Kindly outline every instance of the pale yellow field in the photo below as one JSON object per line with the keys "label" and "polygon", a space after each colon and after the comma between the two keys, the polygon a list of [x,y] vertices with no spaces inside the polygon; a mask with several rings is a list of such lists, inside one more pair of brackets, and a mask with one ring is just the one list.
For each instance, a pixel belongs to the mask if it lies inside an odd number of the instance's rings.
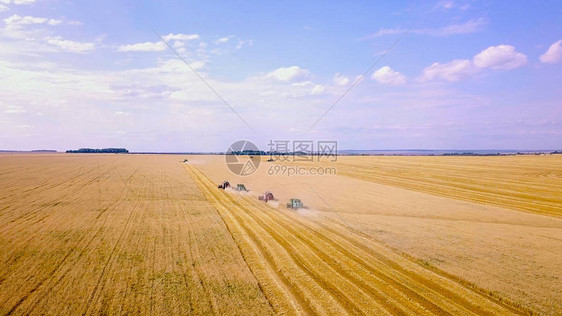
{"label": "pale yellow field", "polygon": [[[380,245],[403,254],[433,271],[446,274],[459,282],[536,312],[551,314],[562,314],[562,283],[560,277],[562,270],[562,220],[557,216],[538,215],[531,210],[521,211],[489,205],[494,203],[475,203],[456,198],[465,192],[456,188],[457,182],[451,181],[449,191],[454,193],[445,198],[442,194],[427,194],[426,187],[415,190],[404,189],[399,177],[403,174],[415,173],[414,166],[422,173],[450,174],[449,169],[462,169],[467,163],[457,165],[453,162],[475,158],[484,166],[495,165],[496,176],[490,171],[486,177],[498,180],[486,182],[491,192],[500,185],[502,177],[509,179],[510,172],[516,175],[529,174],[528,182],[536,187],[541,187],[541,177],[528,170],[540,169],[551,174],[560,176],[562,160],[560,156],[507,157],[511,164],[494,161],[505,157],[339,157],[335,164],[323,163],[323,166],[336,167],[338,176],[304,176],[268,175],[268,171],[275,163],[263,162],[257,172],[247,177],[238,177],[231,174],[225,165],[223,156],[207,157],[193,156],[190,163],[216,183],[226,179],[234,183],[245,183],[253,200],[265,190],[271,190],[283,204],[291,197],[300,197],[310,210],[297,213],[299,218],[343,228],[350,226],[368,239],[369,246]],[[371,177],[368,182],[347,175],[356,171],[357,165],[397,174],[396,184],[392,186],[376,183],[377,179]],[[550,181],[537,191],[557,190],[556,199],[562,195],[562,182]],[[481,191],[486,191],[486,184],[469,167],[464,172],[464,176],[480,184]],[[509,191],[505,191],[502,201],[514,198]],[[440,171],[435,165],[450,166]],[[402,176],[404,184],[411,182],[406,176]],[[300,166],[308,166],[300,161]],[[536,208],[541,206],[541,198]],[[422,163],[427,160],[427,167]]]}
{"label": "pale yellow field", "polygon": [[[561,262],[562,258],[562,220],[556,215],[560,207],[560,158],[540,157],[531,160],[496,163],[498,157],[341,157],[335,165],[338,176],[268,176],[266,161],[255,174],[244,178],[230,174],[221,156],[192,156],[185,165],[184,156],[162,155],[23,155],[7,154],[0,158],[0,314],[97,314],[101,313],[186,314],[517,314],[529,313],[562,314]],[[216,189],[221,180],[245,184],[251,191],[244,194]],[[292,212],[282,205],[291,197],[300,197],[309,209]],[[271,190],[280,201],[266,204],[255,198],[265,190]],[[496,189],[502,178],[518,184],[502,191]],[[481,193],[478,197],[464,185],[472,180]],[[538,212],[555,216],[537,215],[531,205],[536,198]],[[473,170],[490,169],[482,179]],[[517,193],[521,186],[527,188],[522,198]],[[508,204],[518,199],[525,208]],[[424,187],[421,174],[429,175]],[[467,158],[482,159],[457,164]],[[544,174],[547,181],[535,180]],[[441,178],[437,186],[431,178]]]}
{"label": "pale yellow field", "polygon": [[0,314],[111,314],[132,313],[169,315],[250,313],[269,314],[273,311],[233,240],[221,221],[216,229],[208,230],[217,220],[217,214],[174,156],[61,155],[0,155]]}
{"label": "pale yellow field", "polygon": [[339,174],[363,180],[396,186],[463,200],[510,208],[548,215],[562,216],[562,155],[537,156],[460,157],[342,157],[338,164]]}

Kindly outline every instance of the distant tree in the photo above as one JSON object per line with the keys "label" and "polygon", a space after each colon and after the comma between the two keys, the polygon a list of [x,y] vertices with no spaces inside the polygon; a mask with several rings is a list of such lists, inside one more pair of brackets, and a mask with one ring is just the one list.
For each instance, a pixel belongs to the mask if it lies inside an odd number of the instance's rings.
{"label": "distant tree", "polygon": [[129,153],[128,149],[122,148],[107,148],[99,149],[85,148],[81,148],[77,150],[67,150],[66,153]]}

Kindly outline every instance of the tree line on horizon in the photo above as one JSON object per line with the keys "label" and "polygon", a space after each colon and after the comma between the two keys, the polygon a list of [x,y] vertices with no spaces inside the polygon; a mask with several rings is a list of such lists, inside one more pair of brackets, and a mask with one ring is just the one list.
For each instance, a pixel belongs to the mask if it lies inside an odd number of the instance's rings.
{"label": "tree line on horizon", "polygon": [[85,148],[81,148],[77,150],[67,150],[66,153],[129,153],[128,149],[122,148],[105,148],[99,149]]}

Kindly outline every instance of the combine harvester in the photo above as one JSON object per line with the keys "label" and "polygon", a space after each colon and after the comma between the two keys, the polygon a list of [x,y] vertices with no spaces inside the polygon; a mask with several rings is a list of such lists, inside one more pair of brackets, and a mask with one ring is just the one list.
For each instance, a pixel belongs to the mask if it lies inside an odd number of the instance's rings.
{"label": "combine harvester", "polygon": [[275,201],[275,199],[273,193],[269,191],[266,191],[264,194],[258,197],[259,200],[262,201],[268,202],[269,201]]}
{"label": "combine harvester", "polygon": [[294,209],[292,210],[297,210],[303,208],[304,208],[303,204],[300,199],[292,198],[291,198],[289,203],[286,204],[287,208]]}
{"label": "combine harvester", "polygon": [[[219,184],[218,187],[219,189],[223,189],[224,190],[231,187],[230,183],[226,180],[221,183],[223,184]],[[244,192],[248,191],[245,186],[244,184],[237,184],[235,188],[233,188],[234,190],[239,191],[244,191]]]}
{"label": "combine harvester", "polygon": [[244,191],[244,192],[248,191],[245,186],[244,184],[237,184],[237,187],[234,189],[237,191]]}

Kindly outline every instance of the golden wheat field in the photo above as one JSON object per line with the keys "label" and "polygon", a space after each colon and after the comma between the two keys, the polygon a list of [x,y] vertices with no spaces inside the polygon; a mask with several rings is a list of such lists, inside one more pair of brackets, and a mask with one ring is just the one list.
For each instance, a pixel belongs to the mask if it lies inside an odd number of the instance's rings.
{"label": "golden wheat field", "polygon": [[[458,314],[562,314],[562,156],[503,157],[339,157],[337,162],[321,164],[336,167],[337,175],[324,176],[267,174],[274,164],[264,161],[256,173],[246,177],[235,176],[227,169],[223,156],[22,154],[0,154],[0,314],[240,314],[363,314],[367,315]],[[217,189],[221,180],[245,184],[250,192]],[[307,208],[295,211],[284,207],[290,197],[301,198]],[[266,203],[256,198],[268,189],[278,200]]]}

